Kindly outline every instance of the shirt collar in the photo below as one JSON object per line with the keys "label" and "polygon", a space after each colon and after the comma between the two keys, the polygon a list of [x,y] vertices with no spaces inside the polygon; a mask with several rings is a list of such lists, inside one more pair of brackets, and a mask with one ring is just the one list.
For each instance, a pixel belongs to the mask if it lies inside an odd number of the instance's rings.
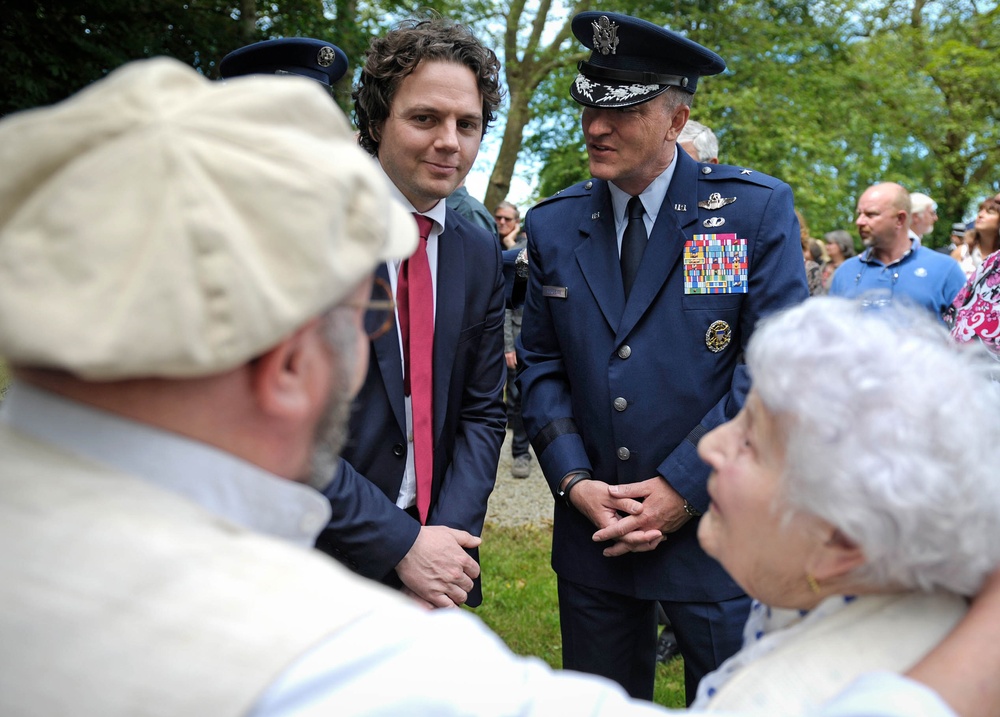
{"label": "shirt collar", "polygon": [[[674,156],[668,166],[639,196],[644,208],[645,212],[650,218],[650,225],[655,224],[658,212],[665,198],[676,168],[678,152],[683,151],[675,147]],[[607,183],[611,194],[616,226],[620,227],[624,224],[627,205],[632,196],[618,187],[612,182]]]}
{"label": "shirt collar", "polygon": [[881,261],[874,257],[874,247],[869,247],[862,252],[859,256],[860,261],[870,264],[889,267],[903,262],[913,255],[920,246],[914,243],[911,237],[910,246],[904,254],[898,259],[884,266]]}
{"label": "shirt collar", "polygon": [[136,477],[191,500],[216,515],[251,530],[311,547],[319,533],[328,524],[331,511],[328,500],[308,486],[281,478],[217,448],[71,400],[23,383],[15,382],[9,388],[0,409],[0,421],[21,432],[74,454]]}

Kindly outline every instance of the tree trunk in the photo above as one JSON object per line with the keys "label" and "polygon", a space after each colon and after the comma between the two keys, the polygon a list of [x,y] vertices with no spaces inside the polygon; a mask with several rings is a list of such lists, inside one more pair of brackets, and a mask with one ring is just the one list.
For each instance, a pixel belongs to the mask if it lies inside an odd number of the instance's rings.
{"label": "tree trunk", "polygon": [[504,129],[500,150],[488,183],[484,201],[485,206],[491,211],[502,201],[507,198],[515,166],[520,152],[524,129],[531,118],[527,98],[521,97],[521,90],[511,87],[510,92],[510,107]]}

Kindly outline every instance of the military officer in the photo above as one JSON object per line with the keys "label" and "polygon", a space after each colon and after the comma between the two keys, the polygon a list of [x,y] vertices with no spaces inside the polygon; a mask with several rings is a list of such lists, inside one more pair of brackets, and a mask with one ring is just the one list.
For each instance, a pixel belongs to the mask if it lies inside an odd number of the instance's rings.
{"label": "military officer", "polygon": [[574,185],[532,208],[526,219],[530,268],[521,342],[525,364],[519,377],[526,429],[555,498],[552,562],[558,581],[564,667],[611,677],[637,697],[652,699],[658,600],[673,625],[685,663],[687,695],[692,698],[699,678],[738,649],[749,603],[739,586],[697,545],[697,517],[708,507],[707,470],[694,451],[700,436],[737,413],[750,383],[741,353],[757,321],[765,314],[808,297],[791,190],[785,183],[747,168],[699,163],[675,147],[700,76],[722,73],[726,65],[717,54],[671,31],[634,17],[604,12],[582,12],[573,19],[574,34],[593,53],[580,66],[570,94],[583,107],[582,124],[593,179]]}

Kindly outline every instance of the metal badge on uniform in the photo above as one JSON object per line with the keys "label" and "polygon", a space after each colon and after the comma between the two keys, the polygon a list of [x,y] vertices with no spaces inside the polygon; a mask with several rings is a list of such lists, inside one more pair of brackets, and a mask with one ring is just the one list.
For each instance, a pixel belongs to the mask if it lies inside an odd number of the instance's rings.
{"label": "metal badge on uniform", "polygon": [[737,197],[723,198],[720,193],[712,193],[709,197],[709,199],[698,203],[699,207],[707,210],[714,211],[720,209],[725,206],[735,202]]}
{"label": "metal badge on uniform", "polygon": [[332,47],[323,47],[318,51],[316,63],[322,67],[328,67],[333,64],[336,58],[336,55]]}
{"label": "metal badge on uniform", "polygon": [[568,295],[568,287],[550,286],[542,286],[542,293],[543,297],[552,298],[557,298],[566,299]]}
{"label": "metal badge on uniform", "polygon": [[718,353],[725,349],[729,344],[731,340],[731,327],[726,321],[718,320],[711,324],[706,332],[705,339],[706,345],[711,352]]}
{"label": "metal badge on uniform", "polygon": [[706,228],[717,228],[725,224],[725,218],[717,216],[713,216],[703,221],[703,226]]}
{"label": "metal badge on uniform", "polygon": [[602,55],[615,54],[619,41],[617,34],[618,25],[610,20],[607,16],[602,15],[597,21],[592,23],[594,33],[593,40],[594,49],[600,52]]}
{"label": "metal badge on uniform", "polygon": [[747,240],[732,234],[706,234],[696,235],[684,245],[684,294],[691,295],[747,293],[748,260],[747,255]]}

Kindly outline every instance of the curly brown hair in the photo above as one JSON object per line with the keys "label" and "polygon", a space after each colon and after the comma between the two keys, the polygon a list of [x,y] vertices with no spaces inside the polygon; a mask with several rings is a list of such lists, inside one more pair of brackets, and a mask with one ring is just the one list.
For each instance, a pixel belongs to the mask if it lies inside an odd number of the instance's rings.
{"label": "curly brown hair", "polygon": [[405,21],[382,37],[373,37],[366,53],[366,61],[352,95],[354,102],[354,119],[359,131],[359,144],[374,157],[378,155],[380,130],[389,116],[392,101],[398,88],[405,77],[414,71],[421,60],[440,60],[458,63],[467,66],[476,77],[478,89],[482,98],[483,122],[483,135],[494,120],[502,97],[499,75],[500,64],[496,54],[481,43],[466,26],[441,18]]}

